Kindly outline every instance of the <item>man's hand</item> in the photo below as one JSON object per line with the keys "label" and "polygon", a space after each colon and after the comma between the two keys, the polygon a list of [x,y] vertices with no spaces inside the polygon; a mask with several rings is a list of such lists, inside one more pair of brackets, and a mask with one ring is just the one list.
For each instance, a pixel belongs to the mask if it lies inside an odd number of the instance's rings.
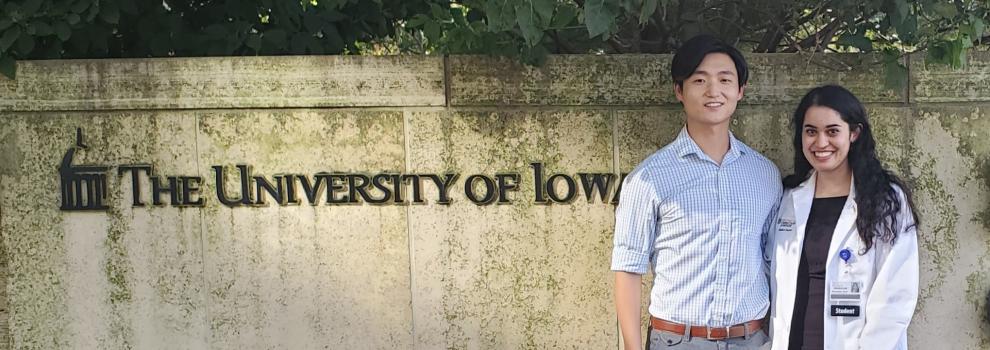
{"label": "man's hand", "polygon": [[641,338],[640,310],[641,286],[642,275],[627,272],[617,271],[615,274],[615,302],[620,331],[623,341],[625,350],[638,350],[642,349]]}

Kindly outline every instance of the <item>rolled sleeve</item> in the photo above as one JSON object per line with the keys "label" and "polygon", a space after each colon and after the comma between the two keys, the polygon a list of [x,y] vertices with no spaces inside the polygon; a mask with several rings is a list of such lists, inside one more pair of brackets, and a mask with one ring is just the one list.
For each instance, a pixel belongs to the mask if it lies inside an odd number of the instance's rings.
{"label": "rolled sleeve", "polygon": [[657,231],[657,208],[658,200],[655,187],[651,185],[646,172],[638,169],[626,177],[622,187],[618,206],[616,210],[614,237],[611,266],[612,271],[621,271],[639,274],[644,274],[649,270],[650,258]]}

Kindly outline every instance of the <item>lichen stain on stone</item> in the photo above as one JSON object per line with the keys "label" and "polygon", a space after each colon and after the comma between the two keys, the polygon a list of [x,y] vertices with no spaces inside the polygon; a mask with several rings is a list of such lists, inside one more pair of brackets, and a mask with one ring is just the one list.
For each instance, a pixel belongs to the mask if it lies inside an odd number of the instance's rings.
{"label": "lichen stain on stone", "polygon": [[614,142],[619,152],[615,155],[618,159],[616,172],[628,172],[650,155],[675,139],[683,125],[683,112],[679,110],[674,110],[654,108],[643,110],[620,110],[612,112],[615,116],[616,126],[616,138]]}
{"label": "lichen stain on stone", "polygon": [[[4,178],[2,200],[5,204],[16,203],[20,205],[5,205],[3,209],[2,230],[9,274],[6,286],[9,305],[9,329],[13,347],[29,349],[69,348],[65,335],[68,321],[65,317],[65,284],[63,279],[64,269],[64,248],[62,244],[62,214],[56,209],[58,181],[55,170],[68,145],[51,140],[68,140],[70,135],[74,136],[75,125],[60,118],[17,115],[5,118],[4,131],[20,135],[14,147],[22,156],[18,167],[11,169],[14,174],[0,174]],[[40,216],[46,220],[36,220]]]}
{"label": "lichen stain on stone", "polygon": [[980,316],[977,318],[980,320],[979,325],[980,348],[987,348],[990,344],[990,319],[987,319],[987,300],[988,286],[990,286],[990,279],[985,272],[978,271],[969,274],[966,278],[967,287],[966,290],[966,299],[973,307],[975,314]]}
{"label": "lichen stain on stone", "polygon": [[[446,168],[466,174],[519,171],[523,184],[511,206],[479,207],[462,200],[452,205],[464,210],[441,229],[455,234],[443,235],[436,255],[443,266],[437,279],[443,292],[438,311],[443,346],[454,349],[471,348],[545,348],[550,338],[545,333],[560,321],[554,317],[568,285],[580,284],[555,268],[561,260],[551,247],[560,242],[547,227],[558,227],[546,219],[556,217],[554,213],[572,211],[577,204],[564,207],[532,204],[533,181],[529,162],[543,162],[547,172],[609,171],[611,167],[611,120],[606,113],[584,112],[524,112],[520,111],[444,113],[433,116],[416,117],[414,128],[431,128],[436,136],[413,140],[414,144],[424,143],[442,150],[433,157],[445,158],[441,165],[430,165],[429,172]],[[472,219],[484,217],[504,224],[478,228]],[[574,222],[582,219],[578,214],[564,221]],[[533,266],[549,266],[551,269],[534,269]],[[608,211],[607,204],[594,204]],[[580,156],[567,156],[576,152]]]}
{"label": "lichen stain on stone", "polygon": [[736,138],[771,160],[777,165],[782,167],[781,172],[785,174],[790,171],[793,156],[793,152],[791,143],[789,123],[790,117],[790,106],[746,106],[737,111],[731,122],[731,128]]}
{"label": "lichen stain on stone", "polygon": [[945,282],[946,278],[951,271],[953,262],[958,255],[959,244],[956,233],[956,224],[959,218],[955,205],[955,200],[938,178],[934,171],[936,164],[935,159],[924,153],[913,144],[911,154],[916,155],[908,159],[913,169],[921,171],[914,175],[912,184],[916,194],[926,193],[934,203],[926,206],[933,209],[937,215],[922,217],[923,223],[931,230],[922,230],[918,237],[920,246],[927,252],[934,269],[935,276],[930,284],[921,288],[918,304],[918,310],[923,309],[924,301],[936,295]]}
{"label": "lichen stain on stone", "polygon": [[127,223],[127,219],[123,217],[119,209],[114,208],[110,210],[110,227],[104,244],[107,254],[104,264],[104,271],[109,284],[109,292],[108,299],[111,310],[110,315],[110,333],[113,338],[111,344],[125,348],[130,348],[133,341],[133,332],[127,315],[132,299],[133,293],[131,289],[133,270],[130,265],[128,253],[124,239],[129,230]]}
{"label": "lichen stain on stone", "polygon": [[[977,172],[977,177],[983,178],[984,187],[990,191],[990,156],[984,154],[978,161],[975,171]],[[976,219],[980,222],[987,231],[990,232],[990,200],[984,203],[984,209],[978,214]]]}
{"label": "lichen stain on stone", "polygon": [[[18,130],[17,126],[8,128],[7,124],[3,129],[0,129],[0,176],[18,177],[19,172],[16,170],[21,167],[21,163],[24,159],[24,155],[19,148],[20,143]],[[13,123],[8,117],[0,117],[4,119],[4,124]]]}
{"label": "lichen stain on stone", "polygon": [[[967,115],[963,116],[952,114],[941,116],[936,112],[934,116],[941,124],[943,128],[949,131],[953,136],[959,140],[958,153],[970,157],[974,163],[969,180],[976,180],[975,186],[982,186],[985,193],[990,193],[990,118],[980,107],[976,107]],[[983,208],[975,219],[990,233],[990,200],[984,201]],[[966,110],[959,110],[960,114],[965,114]],[[989,245],[990,237],[986,237]]]}
{"label": "lichen stain on stone", "polygon": [[907,176],[906,159],[908,155],[906,151],[911,143],[910,129],[905,126],[912,116],[912,111],[907,108],[889,108],[868,106],[868,116],[876,144],[876,152],[882,163],[888,170],[892,170],[902,178]]}

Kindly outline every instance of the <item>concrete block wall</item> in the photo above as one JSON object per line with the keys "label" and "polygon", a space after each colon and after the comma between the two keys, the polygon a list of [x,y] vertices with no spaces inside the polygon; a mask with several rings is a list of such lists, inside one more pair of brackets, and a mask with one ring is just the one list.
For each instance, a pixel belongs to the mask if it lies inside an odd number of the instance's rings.
{"label": "concrete block wall", "polygon": [[[617,349],[619,345],[611,294],[610,256],[614,206],[596,197],[589,202],[581,191],[571,203],[536,204],[532,162],[543,163],[545,174],[624,173],[675,136],[683,121],[668,75],[670,55],[552,56],[544,67],[529,67],[504,59],[472,56],[434,57],[254,57],[20,62],[18,80],[0,80],[0,287],[0,346],[19,349],[176,349]],[[918,57],[908,57],[909,84],[900,90],[884,90],[877,57],[866,55],[749,55],[753,77],[731,126],[737,136],[775,161],[785,174],[792,166],[788,121],[798,100],[809,88],[828,82],[850,87],[868,106],[885,163],[912,183],[921,213],[922,297],[909,333],[912,348],[990,349],[990,327],[982,319],[990,278],[990,93],[985,88],[990,55],[976,52],[963,70],[926,66]],[[236,165],[249,165],[255,175],[335,173],[460,174],[450,191],[451,205],[436,203],[437,186],[424,181],[425,204],[279,205],[228,207],[216,201],[215,165],[227,170],[226,192],[238,194]],[[76,128],[82,128],[88,148],[77,153],[76,164],[149,164],[155,176],[201,176],[205,206],[131,206],[133,185],[128,174],[108,172],[108,211],[61,212],[58,167],[66,150],[75,144]],[[474,174],[519,173],[521,181],[509,204],[475,205],[464,196],[465,177]],[[151,195],[146,176],[137,189],[147,201]]]}

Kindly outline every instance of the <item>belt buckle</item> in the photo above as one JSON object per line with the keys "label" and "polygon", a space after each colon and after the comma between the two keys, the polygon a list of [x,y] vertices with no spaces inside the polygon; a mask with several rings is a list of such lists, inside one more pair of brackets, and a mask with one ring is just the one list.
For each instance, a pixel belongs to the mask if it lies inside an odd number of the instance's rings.
{"label": "belt buckle", "polygon": [[[719,327],[712,327],[708,326],[707,328],[706,326],[706,338],[710,340],[722,340],[729,339],[730,337],[730,330],[731,326]],[[722,337],[714,337],[712,334],[712,329],[724,329],[726,334]]]}

